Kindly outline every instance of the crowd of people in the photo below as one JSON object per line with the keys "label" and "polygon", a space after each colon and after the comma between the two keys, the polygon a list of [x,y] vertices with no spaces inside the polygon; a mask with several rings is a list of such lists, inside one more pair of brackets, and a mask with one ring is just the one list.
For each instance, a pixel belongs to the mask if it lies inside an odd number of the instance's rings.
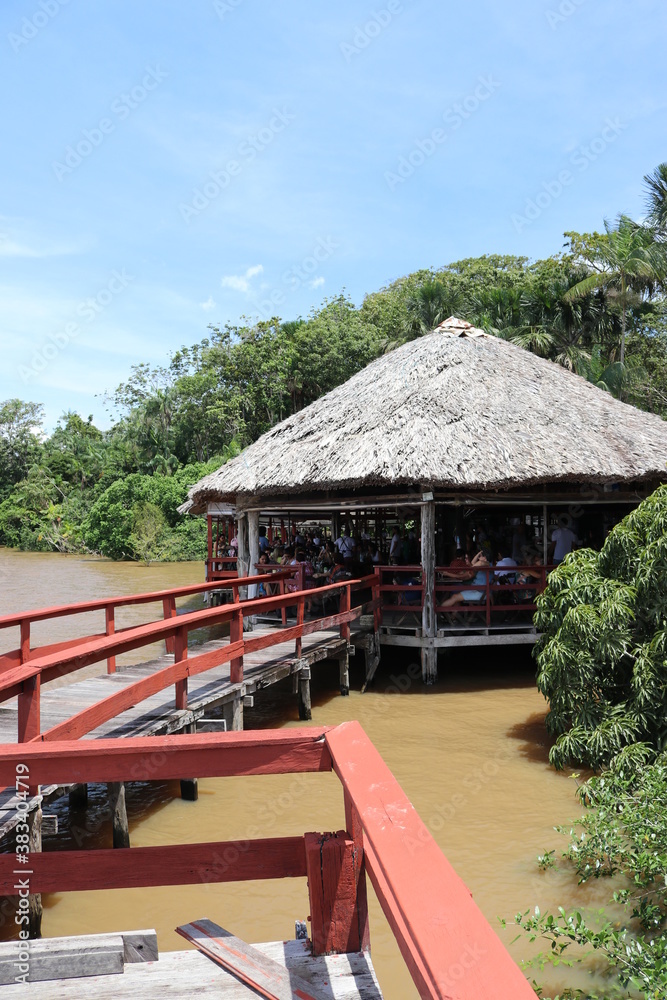
{"label": "crowd of people", "polygon": [[[303,578],[307,590],[370,574],[379,565],[396,567],[392,580],[396,603],[414,604],[420,601],[420,540],[414,526],[410,524],[384,533],[380,544],[362,529],[357,531],[350,521],[334,539],[322,526],[297,528],[285,542],[278,534],[270,539],[265,526],[259,526],[259,566],[303,567]],[[442,607],[451,607],[460,603],[475,604],[485,599],[487,581],[495,587],[512,584],[511,601],[519,603],[533,601],[544,578],[542,540],[530,537],[525,523],[518,518],[512,523],[501,525],[494,530],[486,521],[472,525],[466,535],[455,539],[458,546],[454,556],[446,567],[438,570],[437,583],[450,585],[440,593]],[[549,561],[556,566],[580,542],[570,519],[564,518],[551,531],[548,546]],[[276,593],[277,587],[267,582],[259,585],[259,595]],[[229,542],[229,556],[237,556],[236,537]],[[296,589],[298,584],[296,579],[287,583],[287,591]]]}

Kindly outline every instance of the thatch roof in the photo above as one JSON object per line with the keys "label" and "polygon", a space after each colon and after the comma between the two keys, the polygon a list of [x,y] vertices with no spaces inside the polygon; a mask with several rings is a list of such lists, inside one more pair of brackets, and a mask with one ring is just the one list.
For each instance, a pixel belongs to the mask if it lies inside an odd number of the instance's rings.
{"label": "thatch roof", "polygon": [[244,497],[410,484],[428,488],[471,490],[574,481],[587,483],[626,482],[663,476],[667,461],[667,422],[619,401],[582,378],[515,345],[451,318],[429,334],[382,356],[340,386],[274,427],[237,457],[193,486],[186,509],[202,511],[207,500],[242,501]]}

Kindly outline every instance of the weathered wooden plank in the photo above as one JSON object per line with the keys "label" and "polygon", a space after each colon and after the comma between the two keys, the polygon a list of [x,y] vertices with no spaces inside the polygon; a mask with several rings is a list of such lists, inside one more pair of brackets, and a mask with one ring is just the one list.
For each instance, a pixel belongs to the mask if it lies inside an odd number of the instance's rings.
{"label": "weathered wooden plank", "polygon": [[245,983],[267,1000],[329,1000],[329,996],[287,972],[285,967],[268,958],[256,949],[242,941],[208,919],[202,919],[176,928],[177,932],[213,961]]}
{"label": "weathered wooden plank", "polygon": [[[380,755],[357,722],[347,722],[327,732],[326,739],[331,751],[335,770],[357,811],[363,830],[367,869],[372,879],[384,912],[394,931],[405,961],[422,996],[471,1000],[534,1000],[534,992],[471,897],[470,892],[442,853]],[[429,877],[414,879],[415,869],[427,873]]]}
{"label": "weathered wooden plank", "polygon": [[[188,844],[185,851],[183,845],[39,853],[31,856],[30,889],[36,892],[90,891],[101,889],[214,883],[221,882],[302,877],[306,875],[305,851],[303,837],[271,838],[270,839]],[[16,881],[14,856],[1,854],[0,859],[0,893],[10,895]]]}
{"label": "weathered wooden plank", "polygon": [[98,937],[92,942],[84,938],[48,939],[33,941],[26,947],[27,961],[17,962],[19,946],[16,941],[0,944],[0,985],[15,984],[17,974],[25,973],[29,983],[104,975],[117,975],[122,973],[124,968],[124,944],[122,936],[109,934]]}

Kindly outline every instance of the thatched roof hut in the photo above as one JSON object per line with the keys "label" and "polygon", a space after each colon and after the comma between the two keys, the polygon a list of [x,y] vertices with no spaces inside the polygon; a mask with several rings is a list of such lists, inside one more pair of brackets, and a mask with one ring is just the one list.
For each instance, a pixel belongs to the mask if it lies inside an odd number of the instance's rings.
{"label": "thatched roof hut", "polygon": [[667,460],[667,422],[619,401],[580,377],[555,364],[452,317],[430,334],[384,355],[337,388],[274,427],[234,459],[193,486],[184,509],[196,514],[206,510],[208,501],[229,502],[244,507],[245,501],[326,493],[368,492],[408,486],[437,491],[484,491],[553,484],[633,484],[664,479]]}

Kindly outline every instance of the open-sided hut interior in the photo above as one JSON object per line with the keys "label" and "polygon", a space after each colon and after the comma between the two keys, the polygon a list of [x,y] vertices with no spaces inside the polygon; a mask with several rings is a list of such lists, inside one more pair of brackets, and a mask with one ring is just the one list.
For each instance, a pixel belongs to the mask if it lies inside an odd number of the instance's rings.
{"label": "open-sided hut interior", "polygon": [[566,369],[451,317],[434,331],[379,358],[342,385],[271,429],[237,457],[193,486],[183,510],[215,519],[234,513],[241,571],[251,570],[257,561],[260,515],[265,523],[329,522],[336,532],[341,524],[364,525],[372,537],[414,520],[420,543],[420,621],[401,631],[386,624],[383,642],[420,644],[425,679],[435,678],[438,647],[467,642],[531,641],[535,638],[529,618],[518,628],[491,622],[488,593],[493,574],[487,572],[487,619],[466,624],[440,608],[453,585],[438,581],[438,566],[451,558],[455,545],[467,538],[478,544],[482,535],[516,528],[547,562],[550,528],[567,516],[585,543],[598,544],[613,524],[664,480],[667,460],[667,425],[660,417],[636,410]]}

